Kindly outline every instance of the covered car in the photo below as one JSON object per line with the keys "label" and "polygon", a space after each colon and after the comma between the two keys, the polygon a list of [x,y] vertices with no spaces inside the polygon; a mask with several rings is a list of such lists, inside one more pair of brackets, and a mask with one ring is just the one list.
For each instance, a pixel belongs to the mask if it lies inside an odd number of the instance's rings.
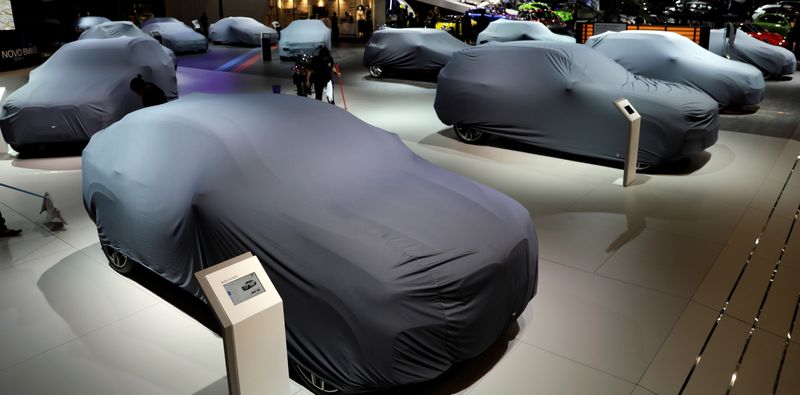
{"label": "covered car", "polygon": [[202,52],[207,50],[208,46],[208,41],[205,36],[193,30],[180,21],[174,18],[153,18],[143,25],[141,30],[147,34],[153,36],[157,33],[161,36],[162,44],[168,48],[175,52]]}
{"label": "covered car", "polygon": [[178,93],[175,71],[171,60],[155,39],[142,37],[119,37],[106,39],[83,39],[64,45],[44,63],[30,72],[29,81],[9,96],[3,105],[0,115],[0,125],[4,139],[18,151],[23,152],[27,146],[37,144],[79,142],[86,142],[97,132],[119,120],[126,114],[142,108],[142,99],[129,89],[130,80],[139,74],[162,89],[169,100],[176,98]]}
{"label": "covered car", "polygon": [[261,33],[269,33],[271,36],[270,43],[275,44],[278,39],[278,32],[274,29],[270,28],[250,17],[226,17],[212,24],[209,28],[209,39],[215,43],[228,44],[237,44],[251,46],[261,46]]}
{"label": "covered car", "polygon": [[[765,76],[773,76],[792,75],[796,71],[797,65],[795,55],[790,51],[784,48],[766,43],[751,36],[739,29],[737,29],[730,55],[732,59],[752,65],[759,69]],[[725,29],[715,29],[710,31],[709,44],[709,50],[717,55],[726,56],[726,45],[727,41]]]}
{"label": "covered car", "polygon": [[590,157],[612,160],[624,160],[627,151],[628,123],[613,103],[618,98],[627,98],[642,116],[640,144],[638,158],[641,164],[656,165],[696,155],[716,142],[719,128],[718,104],[704,92],[688,86],[634,75],[615,62],[583,45],[553,42],[518,41],[471,47],[456,53],[448,64],[440,71],[434,106],[439,119],[445,124],[454,125],[458,138],[473,144],[490,135],[499,135],[549,149]]}
{"label": "covered car", "polygon": [[519,21],[513,20],[499,19],[490,23],[487,28],[478,34],[476,43],[481,44],[489,42],[501,42],[526,40],[543,41],[552,41],[574,43],[576,42],[575,38],[570,36],[555,34],[542,23],[533,21]]}
{"label": "covered car", "polygon": [[743,106],[756,105],[763,100],[766,86],[761,72],[753,66],[721,57],[703,48],[685,37],[673,32],[653,31],[624,31],[622,32],[608,32],[591,37],[587,40],[586,45],[613,59],[634,74],[688,85],[706,92],[722,106]]}
{"label": "covered car", "polygon": [[202,294],[192,273],[249,251],[258,257],[283,300],[289,360],[347,394],[430,380],[457,363],[485,351],[523,310],[537,289],[537,239],[528,211],[517,202],[495,190],[431,164],[411,152],[396,135],[377,128],[334,106],[296,96],[253,93],[226,95],[193,94],[168,104],[137,111],[96,135],[83,153],[83,200],[112,266],[120,269],[133,260],[200,298]]}
{"label": "covered car", "polygon": [[[102,39],[122,37],[137,37],[150,39],[158,43],[152,36],[144,32],[131,22],[125,21],[115,21],[113,22],[107,22],[91,26],[80,35],[79,40],[90,39]],[[172,60],[173,68],[177,68],[177,61],[174,52],[169,48],[162,45],[162,49]]]}
{"label": "covered car", "polygon": [[419,28],[398,29],[388,28],[375,31],[364,49],[363,62],[373,77],[379,77],[385,70],[400,71],[438,71],[449,61],[453,53],[469,46],[443,30]]}
{"label": "covered car", "polygon": [[75,20],[74,26],[75,24],[75,29],[77,33],[81,33],[91,27],[97,25],[108,22],[112,22],[108,18],[100,16],[84,16],[86,17],[81,17]]}
{"label": "covered car", "polygon": [[295,20],[282,30],[279,42],[279,55],[281,59],[293,58],[293,51],[303,51],[310,52],[321,45],[331,50],[331,30],[321,20]]}

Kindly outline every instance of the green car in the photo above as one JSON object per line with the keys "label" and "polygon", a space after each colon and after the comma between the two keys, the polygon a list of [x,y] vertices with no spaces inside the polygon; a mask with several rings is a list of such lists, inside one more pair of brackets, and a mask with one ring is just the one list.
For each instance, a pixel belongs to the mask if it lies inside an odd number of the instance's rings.
{"label": "green car", "polygon": [[573,18],[573,14],[571,11],[565,10],[555,10],[555,9],[551,11],[554,13],[562,19],[562,21],[567,22],[571,21]]}
{"label": "green car", "polygon": [[754,22],[755,25],[760,26],[771,32],[774,32],[786,36],[790,29],[790,20],[784,15],[773,13],[759,15]]}

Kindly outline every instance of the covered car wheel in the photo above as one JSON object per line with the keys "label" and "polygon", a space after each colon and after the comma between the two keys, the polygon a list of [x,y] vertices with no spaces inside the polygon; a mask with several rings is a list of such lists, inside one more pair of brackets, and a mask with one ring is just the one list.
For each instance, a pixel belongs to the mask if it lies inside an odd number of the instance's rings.
{"label": "covered car wheel", "polygon": [[486,139],[488,135],[482,132],[477,131],[469,127],[457,124],[453,126],[454,130],[458,138],[465,143],[474,144],[480,143]]}
{"label": "covered car wheel", "polygon": [[101,247],[105,255],[109,262],[110,267],[119,273],[124,274],[129,273],[133,269],[134,265],[134,261],[130,259],[126,256],[114,249],[104,244],[101,244]]}
{"label": "covered car wheel", "polygon": [[303,383],[302,384],[311,390],[317,395],[334,394],[341,394],[341,391],[307,369],[292,361],[291,363]]}
{"label": "covered car wheel", "polygon": [[375,78],[379,78],[382,74],[382,70],[380,66],[369,66],[369,74],[373,77]]}

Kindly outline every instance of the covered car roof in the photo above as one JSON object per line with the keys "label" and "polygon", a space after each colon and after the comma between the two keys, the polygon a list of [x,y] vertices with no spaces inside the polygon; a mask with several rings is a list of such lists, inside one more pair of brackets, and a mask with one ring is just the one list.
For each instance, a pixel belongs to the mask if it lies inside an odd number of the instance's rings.
{"label": "covered car roof", "polygon": [[477,43],[482,44],[488,42],[501,42],[527,40],[542,41],[553,41],[575,43],[575,38],[570,36],[555,34],[543,24],[539,22],[529,21],[520,21],[503,19],[499,19],[490,23],[487,28],[478,34]]}
{"label": "covered car roof", "polygon": [[364,50],[363,62],[364,66],[379,66],[394,69],[419,70],[437,70],[442,68],[450,59],[453,53],[469,46],[443,30],[436,29],[414,28],[397,29],[388,28],[379,30],[373,33]]}
{"label": "covered car roof", "polygon": [[334,106],[296,96],[257,93],[228,95],[193,94],[173,102],[135,112],[95,136],[83,153],[83,202],[98,228],[100,240],[199,297],[201,293],[192,273],[250,250],[260,259],[283,300],[290,357],[348,394],[426,380],[441,374],[459,360],[473,357],[491,345],[535,294],[537,273],[537,238],[527,209],[500,192],[440,168],[413,154],[397,136],[372,126]]}
{"label": "covered car roof", "polygon": [[[122,37],[137,37],[150,39],[158,43],[154,38],[140,29],[131,22],[125,21],[116,21],[112,22],[107,22],[92,26],[87,29],[80,35],[79,40],[90,39],[102,39]],[[171,58],[175,69],[177,66],[176,57],[172,49],[162,45],[162,50]]]}
{"label": "covered car roof", "polygon": [[44,63],[30,72],[29,82],[11,94],[4,103],[0,117],[0,126],[5,140],[15,146],[38,143],[79,142],[88,141],[93,134],[117,121],[126,114],[142,107],[142,100],[129,87],[130,80],[141,73],[145,80],[155,83],[164,91],[169,100],[177,97],[177,82],[172,61],[164,52],[161,45],[151,38],[137,37],[119,37],[106,39],[84,39],[66,44],[59,49]]}
{"label": "covered car roof", "polygon": [[209,28],[209,40],[225,44],[241,44],[253,46],[257,46],[261,45],[261,33],[268,33],[272,34],[271,43],[277,42],[278,32],[274,29],[270,28],[250,17],[226,17],[212,24]]}
{"label": "covered car roof", "polygon": [[[157,32],[161,35],[163,45],[169,48],[175,52],[194,52],[207,50],[208,46],[208,41],[205,36],[193,30],[180,21],[174,20],[175,21],[154,22],[148,23],[142,27],[142,31],[149,35]],[[173,18],[162,18],[165,19],[175,19]]]}
{"label": "covered car roof", "polygon": [[320,46],[324,46],[331,50],[331,31],[321,20],[294,20],[286,28],[282,29],[279,42],[279,52],[281,57],[292,57],[291,50],[312,50]]}
{"label": "covered car roof", "polygon": [[685,37],[673,32],[653,31],[624,31],[622,32],[608,32],[591,37],[587,40],[586,45],[609,57],[635,74],[689,85],[706,92],[722,106],[733,105],[755,105],[763,100],[766,86],[760,71],[751,65],[723,58],[701,47]]}
{"label": "covered car roof", "polygon": [[100,16],[86,16],[78,18],[75,22],[75,27],[78,32],[82,32],[89,28],[89,27],[111,21],[108,18]]}
{"label": "covered car roof", "polygon": [[[737,29],[733,50],[731,54],[732,59],[752,65],[761,70],[763,74],[777,76],[793,74],[796,70],[797,66],[795,55],[790,51],[784,48],[774,45],[769,44],[752,37],[740,29]],[[714,53],[721,56],[725,56],[726,46],[725,29],[715,29],[710,31],[709,46],[709,50]]]}
{"label": "covered car roof", "polygon": [[619,98],[627,98],[642,115],[639,162],[646,164],[660,164],[699,153],[716,141],[719,125],[717,102],[701,91],[678,83],[667,82],[634,75],[618,64],[583,45],[557,42],[519,41],[476,46],[457,52],[439,74],[434,107],[439,118],[445,124],[467,126],[478,131],[505,136],[546,148],[592,157],[621,161],[626,155],[629,123],[612,103]]}

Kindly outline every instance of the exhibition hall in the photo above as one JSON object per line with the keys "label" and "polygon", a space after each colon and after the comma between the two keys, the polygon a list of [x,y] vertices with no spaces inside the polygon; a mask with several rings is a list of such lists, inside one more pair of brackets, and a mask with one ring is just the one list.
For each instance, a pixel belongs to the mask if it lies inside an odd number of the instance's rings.
{"label": "exhibition hall", "polygon": [[800,135],[800,1],[635,0],[625,1],[332,0],[315,2],[277,0],[0,0],[0,394],[249,394],[501,395],[556,394],[800,394]]}

